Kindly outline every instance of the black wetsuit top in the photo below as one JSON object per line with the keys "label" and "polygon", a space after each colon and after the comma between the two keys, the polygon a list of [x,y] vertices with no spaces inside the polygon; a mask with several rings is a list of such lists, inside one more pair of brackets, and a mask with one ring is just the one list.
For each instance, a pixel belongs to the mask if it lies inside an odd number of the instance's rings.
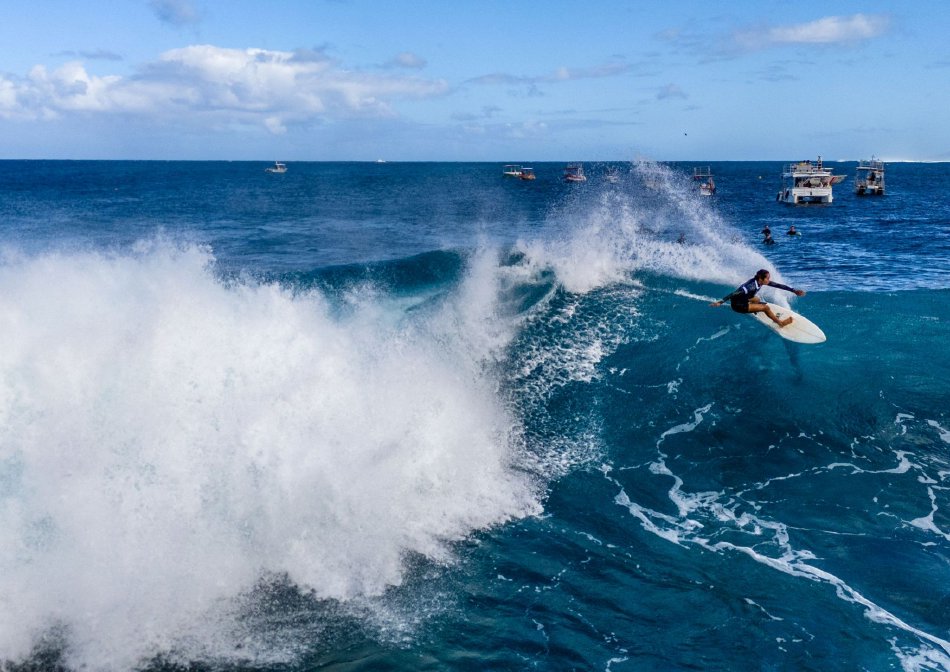
{"label": "black wetsuit top", "polygon": [[[729,301],[732,308],[738,312],[748,312],[749,301],[762,287],[754,277],[738,287],[737,289],[722,299],[722,302]],[[793,292],[797,291],[788,286],[775,282],[770,282],[768,286]]]}

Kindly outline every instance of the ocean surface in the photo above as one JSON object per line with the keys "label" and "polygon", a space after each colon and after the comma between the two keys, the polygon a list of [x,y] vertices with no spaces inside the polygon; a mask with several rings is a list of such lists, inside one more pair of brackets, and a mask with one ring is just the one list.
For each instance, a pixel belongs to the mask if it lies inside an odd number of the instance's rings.
{"label": "ocean surface", "polygon": [[[690,177],[697,164],[617,163],[618,181],[605,180],[606,164],[586,163],[587,183],[563,183],[560,164],[535,164],[536,182],[505,179],[500,163],[289,163],[286,175],[264,173],[267,162],[0,162],[0,668],[7,672],[66,671],[651,670],[950,670],[950,164],[889,164],[886,197],[854,196],[854,163],[826,163],[847,176],[831,205],[794,207],[776,202],[782,162],[711,162],[718,194],[702,198]],[[744,315],[708,306],[761,269],[808,294],[772,293],[824,328],[826,344],[791,344]],[[761,245],[765,224],[778,243]]]}

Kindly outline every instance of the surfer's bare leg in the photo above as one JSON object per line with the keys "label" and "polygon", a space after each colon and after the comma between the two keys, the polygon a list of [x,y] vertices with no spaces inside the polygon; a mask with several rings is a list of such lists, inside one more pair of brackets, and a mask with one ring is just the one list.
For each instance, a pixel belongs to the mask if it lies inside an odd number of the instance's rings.
{"label": "surfer's bare leg", "polygon": [[788,326],[794,319],[790,316],[783,320],[778,318],[767,304],[757,301],[753,298],[749,305],[749,312],[765,312],[768,317],[780,327]]}

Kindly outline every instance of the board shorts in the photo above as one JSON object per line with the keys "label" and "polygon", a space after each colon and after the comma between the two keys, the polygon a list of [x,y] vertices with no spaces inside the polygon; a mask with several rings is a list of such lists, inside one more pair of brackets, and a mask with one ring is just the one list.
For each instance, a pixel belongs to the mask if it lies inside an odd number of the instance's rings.
{"label": "board shorts", "polygon": [[749,313],[749,300],[742,301],[736,300],[730,300],[730,306],[733,311],[740,313]]}

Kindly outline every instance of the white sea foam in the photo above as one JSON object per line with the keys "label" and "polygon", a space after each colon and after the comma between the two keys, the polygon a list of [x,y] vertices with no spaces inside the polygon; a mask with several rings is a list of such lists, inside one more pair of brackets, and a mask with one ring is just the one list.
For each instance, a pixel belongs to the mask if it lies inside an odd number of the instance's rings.
{"label": "white sea foam", "polygon": [[[667,166],[643,160],[632,165],[631,176],[620,189],[612,186],[566,202],[550,214],[551,227],[560,233],[545,232],[544,237],[519,240],[517,247],[536,263],[551,268],[564,288],[570,292],[584,293],[616,282],[630,282],[632,276],[640,272],[648,272],[667,277],[735,286],[749,278],[759,268],[769,269],[776,281],[783,282],[781,273],[762,255],[743,241],[742,237],[689,182],[688,178]],[[767,292],[767,299],[782,303],[788,300],[784,292]],[[698,295],[684,294],[690,298],[707,299]]]}
{"label": "white sea foam", "polygon": [[234,647],[233,601],[265,576],[280,575],[319,598],[346,600],[375,595],[403,581],[407,552],[439,561],[450,559],[448,543],[476,530],[539,511],[539,487],[518,467],[517,420],[503,407],[483,366],[511,337],[496,314],[495,291],[478,280],[491,275],[491,261],[475,259],[472,277],[443,309],[415,321],[394,319],[379,303],[355,295],[343,318],[317,293],[298,295],[273,284],[219,282],[207,251],[158,243],[129,254],[57,254],[6,260],[0,267],[0,648],[4,659],[20,659],[51,629],[65,635],[70,664],[99,670],[130,669],[146,656],[173,649],[209,656],[250,655]]}
{"label": "white sea foam", "polygon": [[[669,436],[695,430],[710,409],[711,405],[693,410],[693,420],[676,425],[662,433],[657,442],[658,458],[649,465],[650,473],[674,479],[667,496],[677,509],[677,515],[673,516],[644,506],[632,500],[619,482],[611,476],[609,469],[602,470],[605,477],[620,487],[614,502],[627,509],[646,531],[680,546],[692,544],[713,552],[739,552],[761,564],[786,574],[831,586],[840,600],[863,607],[866,619],[897,629],[918,638],[920,644],[910,655],[894,645],[905,670],[937,669],[950,658],[950,641],[914,626],[867,597],[840,577],[815,565],[816,556],[810,550],[797,548],[792,543],[788,527],[782,522],[767,519],[758,513],[737,512],[743,493],[728,494],[724,492],[690,492],[684,489],[684,480],[669,468],[660,447]],[[898,466],[883,470],[864,470],[852,464],[836,463],[810,470],[814,473],[848,467],[856,474],[885,474],[902,475],[913,469],[924,469],[908,460],[906,451],[895,451]],[[927,487],[931,508],[929,515],[909,521],[910,525],[949,539],[949,535],[936,526],[933,519],[938,507],[934,488]],[[735,531],[749,535],[750,545],[715,540],[724,524]],[[799,473],[773,479],[756,485],[756,489],[766,488],[770,483],[804,475]],[[898,418],[898,424],[914,416],[903,415]]]}

